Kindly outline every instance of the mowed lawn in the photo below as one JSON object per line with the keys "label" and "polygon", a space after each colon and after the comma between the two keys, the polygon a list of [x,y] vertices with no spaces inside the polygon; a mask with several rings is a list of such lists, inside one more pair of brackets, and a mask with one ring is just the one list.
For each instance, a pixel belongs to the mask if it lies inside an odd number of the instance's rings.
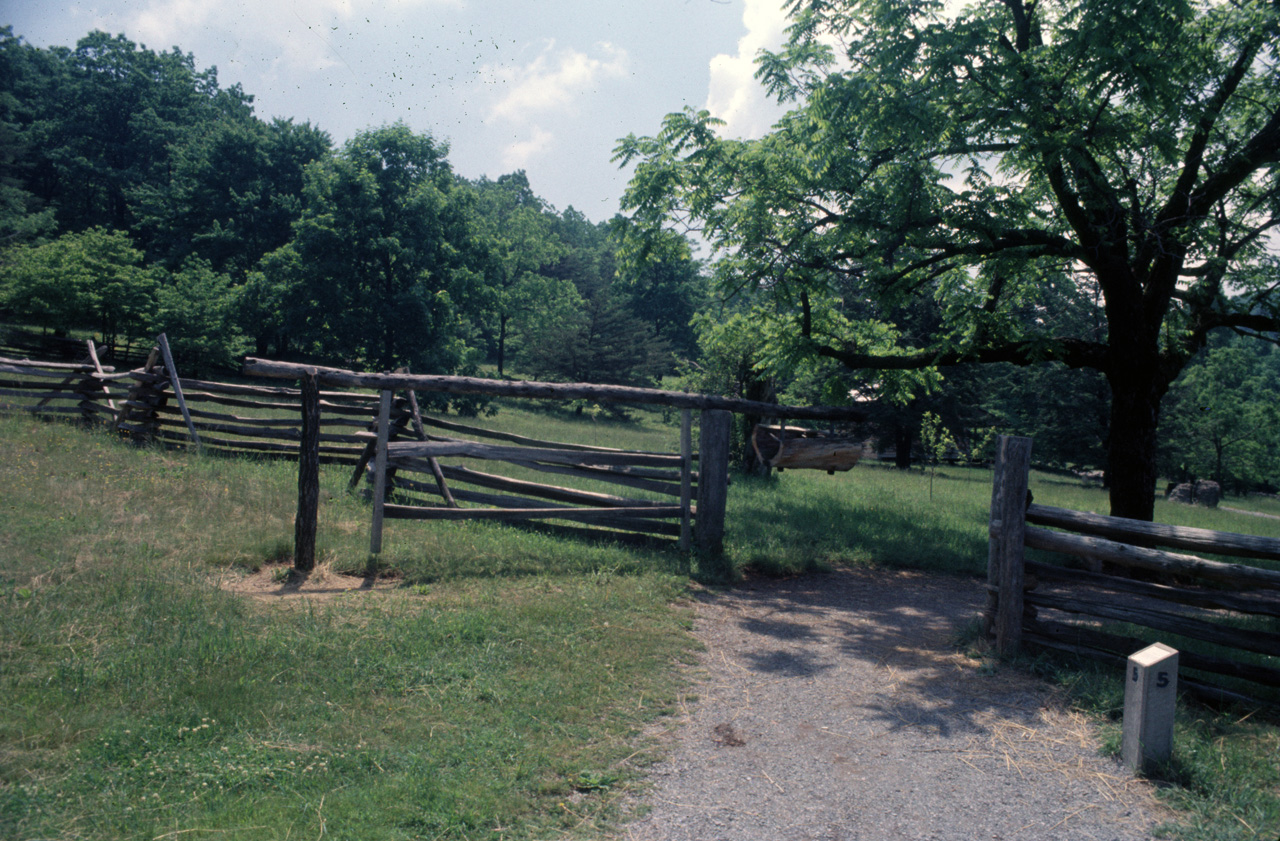
{"label": "mowed lawn", "polygon": [[[388,522],[377,587],[293,599],[251,598],[227,586],[257,569],[285,580],[297,489],[295,466],[208,458],[129,446],[101,433],[20,418],[0,418],[0,785],[0,838],[597,838],[615,823],[656,754],[652,735],[687,698],[681,664],[694,657],[685,595],[700,566],[669,549],[625,546],[485,523]],[[793,470],[767,482],[736,477],[729,496],[726,551],[736,569],[789,574],[837,563],[911,567],[972,576],[985,572],[990,472],[946,467],[933,476],[862,466],[845,475]],[[1192,708],[1183,729],[1204,731],[1175,791],[1209,829],[1194,837],[1233,837],[1225,827],[1274,817],[1276,729],[1258,717],[1238,725]],[[643,412],[625,422],[506,408],[485,423],[539,438],[658,450],[674,449],[676,419]],[[369,506],[346,492],[347,468],[324,469],[319,537],[321,577],[363,573],[368,567]],[[1160,506],[1161,519],[1280,537],[1280,520]],[[1040,503],[1106,511],[1102,493],[1065,479],[1037,474],[1032,486]],[[1037,664],[1048,676],[1081,686],[1082,703],[1107,718],[1117,682],[1061,664]],[[1210,780],[1208,766],[1228,758],[1253,780],[1249,804],[1214,810],[1232,783]]]}

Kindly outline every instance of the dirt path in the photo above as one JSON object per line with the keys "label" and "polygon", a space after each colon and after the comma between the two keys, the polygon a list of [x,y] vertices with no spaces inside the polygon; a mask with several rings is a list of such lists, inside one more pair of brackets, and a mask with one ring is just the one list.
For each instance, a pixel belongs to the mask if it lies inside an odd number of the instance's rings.
{"label": "dirt path", "polygon": [[1083,718],[1066,710],[1049,687],[1007,668],[992,670],[954,648],[953,635],[979,612],[984,596],[977,582],[899,572],[842,571],[787,580],[758,580],[727,591],[707,591],[700,596],[694,633],[707,646],[699,667],[698,699],[687,711],[668,760],[652,769],[653,790],[617,837],[639,841],[762,841],[910,839],[1074,839],[1139,841],[1172,816],[1155,801],[1148,785],[1129,776],[1116,762],[1099,756],[1093,730]]}

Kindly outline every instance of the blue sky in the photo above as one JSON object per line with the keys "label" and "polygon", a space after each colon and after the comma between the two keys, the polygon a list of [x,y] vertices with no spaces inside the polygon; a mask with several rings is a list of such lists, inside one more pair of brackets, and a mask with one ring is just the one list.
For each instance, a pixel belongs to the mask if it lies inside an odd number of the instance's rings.
{"label": "blue sky", "polygon": [[725,135],[759,137],[780,114],[752,78],[757,50],[781,45],[785,20],[780,0],[633,0],[609,4],[584,0],[97,0],[82,2],[0,0],[0,20],[34,46],[71,45],[94,28],[121,34],[156,51],[176,47],[193,54],[198,68],[216,67],[223,87],[238,83],[253,96],[258,117],[285,117],[323,127],[339,144],[360,130],[402,120],[416,130],[449,140],[453,167],[465,177],[496,176],[524,168],[536,192],[561,210],[572,205],[595,221],[614,214],[628,175],[609,161],[617,139],[629,133],[654,134],[665,114],[685,106],[706,107],[728,122]]}

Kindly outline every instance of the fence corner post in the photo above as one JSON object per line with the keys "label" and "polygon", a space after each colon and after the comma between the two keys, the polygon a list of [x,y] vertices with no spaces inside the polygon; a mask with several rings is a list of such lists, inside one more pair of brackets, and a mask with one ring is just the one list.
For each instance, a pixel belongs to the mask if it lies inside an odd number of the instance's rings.
{"label": "fence corner post", "polygon": [[295,538],[294,569],[300,572],[310,572],[315,565],[319,491],[319,425],[320,417],[318,376],[315,368],[308,368],[301,378],[301,430],[298,469],[298,507],[295,522]]}
{"label": "fence corner post", "polygon": [[1021,643],[1024,602],[1024,539],[1032,439],[1023,437],[999,436],[997,443],[989,528],[988,582],[996,596],[992,618],[998,656],[1009,656],[1017,653]]}
{"label": "fence corner post", "polygon": [[697,486],[698,500],[695,533],[699,550],[710,559],[717,574],[726,577],[729,571],[723,557],[723,541],[728,479],[729,446],[732,414],[725,410],[702,410],[700,428],[699,473]]}

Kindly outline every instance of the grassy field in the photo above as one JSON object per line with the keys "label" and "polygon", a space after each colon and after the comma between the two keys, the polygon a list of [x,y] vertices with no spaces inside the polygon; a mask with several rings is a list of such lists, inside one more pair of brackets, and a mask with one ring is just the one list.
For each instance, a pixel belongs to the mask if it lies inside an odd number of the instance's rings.
{"label": "grassy field", "polygon": [[[0,838],[485,838],[598,837],[636,786],[654,747],[644,733],[680,705],[683,690],[674,664],[690,659],[684,563],[674,552],[560,537],[491,524],[389,521],[379,568],[397,587],[289,602],[248,599],[223,585],[289,557],[296,486],[295,468],[136,448],[67,426],[0,417]],[[974,576],[985,571],[989,472],[944,468],[934,476],[863,466],[845,475],[792,470],[769,482],[736,477],[729,498],[726,551],[737,569],[787,575],[834,563],[912,567]],[[1280,831],[1280,730],[1271,721],[1185,707],[1167,796],[1189,814],[1188,839],[1270,837]],[[483,423],[542,438],[656,450],[674,450],[676,419],[654,414],[623,421],[506,408]],[[346,469],[324,470],[318,544],[324,574],[360,573],[367,567],[368,507],[345,493]],[[1072,662],[1040,660],[1022,663],[1067,686],[1082,707],[1114,722],[1121,690],[1116,677]],[[1280,537],[1280,520],[1160,504],[1158,519]],[[1102,492],[1059,477],[1036,474],[1031,485],[1039,503],[1106,511]],[[1273,500],[1248,506],[1278,514]]]}

